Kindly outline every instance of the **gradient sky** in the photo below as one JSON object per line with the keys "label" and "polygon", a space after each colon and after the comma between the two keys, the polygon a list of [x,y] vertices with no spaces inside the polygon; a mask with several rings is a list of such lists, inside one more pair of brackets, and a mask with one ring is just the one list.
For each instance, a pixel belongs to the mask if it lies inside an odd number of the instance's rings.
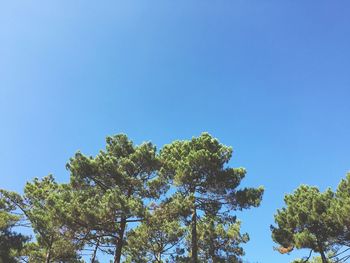
{"label": "gradient sky", "polygon": [[95,155],[104,145],[104,138],[108,135],[124,132],[137,144],[149,139],[159,147],[176,139],[188,139],[206,131],[234,149],[231,166],[244,166],[248,171],[244,185],[255,186],[264,185],[266,190],[262,206],[240,214],[244,230],[249,232],[251,240],[245,247],[247,261],[265,263],[284,263],[303,253],[294,253],[290,256],[280,255],[272,249],[269,227],[276,209],[283,206],[283,196],[303,183],[318,186],[323,190],[329,187],[334,188],[350,168],[350,1],[293,0],[192,0],[89,1],[73,0],[27,1],[0,1],[0,187],[20,191],[27,180],[53,173],[61,183],[70,180],[64,165],[78,149],[87,154]]}

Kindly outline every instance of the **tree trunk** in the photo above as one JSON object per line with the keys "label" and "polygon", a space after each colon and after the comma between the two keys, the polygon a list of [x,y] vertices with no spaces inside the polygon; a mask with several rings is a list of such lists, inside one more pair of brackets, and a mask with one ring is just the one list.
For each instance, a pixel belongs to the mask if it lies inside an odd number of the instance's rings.
{"label": "tree trunk", "polygon": [[93,253],[91,260],[91,263],[94,263],[96,259],[96,256],[99,245],[99,239],[98,239],[94,250]]}
{"label": "tree trunk", "polygon": [[328,261],[323,250],[320,250],[321,260],[322,258],[322,263],[328,263]]}
{"label": "tree trunk", "polygon": [[119,263],[121,262],[121,258],[123,242],[124,234],[126,227],[126,225],[127,221],[125,217],[123,217],[121,218],[120,227],[118,232],[118,236],[116,244],[116,250],[114,258],[114,263]]}
{"label": "tree trunk", "polygon": [[51,248],[49,248],[46,254],[46,258],[45,263],[50,263],[51,257]]}
{"label": "tree trunk", "polygon": [[321,256],[322,263],[328,263],[328,261],[325,255],[324,249],[323,248],[320,242],[318,241],[317,242],[318,247],[319,251],[319,252]]}
{"label": "tree trunk", "polygon": [[46,256],[45,263],[50,263],[51,259],[51,253],[53,242],[53,238],[51,235],[49,242],[47,243],[48,245]]}
{"label": "tree trunk", "polygon": [[214,223],[211,219],[210,226],[210,237],[209,252],[209,256],[211,259],[213,263],[215,263],[217,262],[216,259],[214,243],[215,241],[215,234],[214,236],[215,228]]}
{"label": "tree trunk", "polygon": [[196,206],[194,205],[192,217],[192,228],[191,232],[192,236],[191,244],[192,248],[191,255],[192,253],[191,259],[192,257],[192,263],[197,263],[198,261],[198,250],[197,233],[197,221]]}
{"label": "tree trunk", "polygon": [[[114,263],[120,263],[121,261],[122,250],[123,244],[123,240],[127,222],[127,217],[123,216],[121,217],[120,226],[118,232],[118,237],[116,241],[116,249],[114,259]],[[132,188],[129,188],[126,195],[128,199],[130,197],[132,192]]]}

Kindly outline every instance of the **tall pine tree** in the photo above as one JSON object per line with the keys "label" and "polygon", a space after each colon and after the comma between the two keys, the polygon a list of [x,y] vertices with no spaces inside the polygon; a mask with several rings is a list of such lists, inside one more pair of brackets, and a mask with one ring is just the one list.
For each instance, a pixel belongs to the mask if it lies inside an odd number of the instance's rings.
{"label": "tall pine tree", "polygon": [[99,242],[112,247],[114,256],[114,263],[120,263],[122,257],[125,238],[128,228],[128,224],[142,221],[146,213],[146,209],[145,202],[147,199],[158,198],[160,194],[166,187],[164,180],[156,175],[160,164],[157,155],[155,146],[151,143],[146,143],[136,146],[124,135],[120,134],[112,137],[107,137],[106,144],[107,142],[106,150],[100,152],[96,157],[86,156],[79,152],[71,159],[67,167],[71,173],[71,182],[73,189],[78,192],[85,192],[84,196],[86,199],[81,201],[81,209],[76,212],[76,217],[80,220],[82,224],[86,224],[90,232],[94,232],[100,237]]}
{"label": "tall pine tree", "polygon": [[[177,192],[182,195],[191,199],[191,212],[188,216],[191,240],[188,248],[190,255],[191,263],[199,263],[198,225],[204,215],[211,215],[213,220],[225,220],[225,218],[232,218],[232,211],[239,210],[259,206],[263,193],[263,188],[248,188],[238,189],[239,186],[246,173],[245,169],[241,168],[232,168],[227,165],[230,160],[232,155],[232,148],[224,145],[207,133],[203,133],[198,137],[183,141],[176,141],[165,146],[161,151],[160,155],[162,163],[161,174],[166,178],[172,181]],[[210,248],[205,247],[206,250]]]}

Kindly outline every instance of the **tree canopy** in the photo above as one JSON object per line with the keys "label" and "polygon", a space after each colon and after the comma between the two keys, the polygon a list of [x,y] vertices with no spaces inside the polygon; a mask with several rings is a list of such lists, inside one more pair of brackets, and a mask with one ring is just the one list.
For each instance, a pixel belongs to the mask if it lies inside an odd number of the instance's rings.
{"label": "tree canopy", "polygon": [[[162,162],[161,174],[172,182],[177,192],[191,200],[190,212],[187,219],[190,226],[190,239],[188,249],[193,263],[199,262],[199,252],[207,256],[203,259],[216,262],[218,257],[222,257],[231,250],[226,260],[228,260],[233,257],[242,255],[242,253],[238,253],[234,256],[234,251],[238,252],[239,250],[231,249],[224,246],[220,247],[213,245],[221,238],[214,234],[209,236],[213,239],[206,241],[214,246],[205,246],[199,247],[198,224],[205,226],[201,219],[206,220],[210,219],[211,223],[218,226],[224,226],[220,223],[228,224],[227,228],[232,228],[231,224],[236,225],[235,218],[232,214],[232,211],[245,209],[252,206],[255,207],[259,206],[263,193],[263,187],[237,189],[246,173],[245,168],[232,168],[227,165],[232,156],[232,148],[224,145],[207,133],[202,133],[199,137],[195,137],[190,140],[180,141],[176,141],[163,147],[160,154]],[[203,249],[209,251],[198,251]]]}
{"label": "tree canopy", "polygon": [[[240,187],[247,173],[243,167],[230,167],[233,149],[207,133],[203,133],[189,140],[177,140],[158,149],[149,141],[136,146],[126,135],[122,134],[107,137],[105,149],[94,156],[86,155],[78,151],[68,162],[66,166],[70,176],[68,183],[58,183],[52,175],[27,182],[21,194],[0,188],[0,263],[14,263],[21,262],[38,263],[85,262],[98,263],[101,256],[108,257],[115,263],[160,263],[171,262],[204,263],[243,262],[244,250],[243,245],[249,241],[249,234],[241,232],[241,223],[236,212],[259,206],[264,192],[263,187]],[[285,206],[275,212],[275,224],[271,226],[272,238],[279,246],[274,249],[285,255],[296,249],[306,249],[310,252],[302,259],[294,259],[294,263],[308,262],[341,263],[350,261],[350,172],[339,184],[335,191],[328,189],[321,191],[315,186],[302,185],[284,198]],[[33,235],[21,233],[22,228],[29,228]]]}
{"label": "tree canopy", "polygon": [[[350,257],[348,253],[350,237],[349,227],[350,187],[350,173],[346,178],[341,181],[335,193],[330,188],[323,192],[316,187],[303,185],[296,189],[293,194],[286,195],[284,200],[286,206],[278,210],[275,216],[275,226],[271,226],[273,240],[281,246],[277,249],[282,253],[288,253],[295,249],[310,249],[310,255],[300,262],[305,262],[310,259],[313,251],[320,255],[319,260],[324,263],[331,262],[346,262]],[[312,260],[317,261],[317,259]]]}
{"label": "tree canopy", "polygon": [[[249,235],[240,231],[241,222],[236,218],[235,211],[259,206],[263,195],[263,188],[243,188],[239,187],[246,174],[245,168],[231,168],[229,164],[232,154],[232,148],[222,144],[208,133],[204,133],[197,137],[182,141],[175,141],[158,150],[150,141],[136,146],[126,135],[122,134],[107,137],[105,149],[100,151],[96,156],[85,155],[79,151],[70,159],[66,167],[70,174],[69,183],[58,183],[52,175],[47,176],[27,183],[22,194],[1,189],[0,211],[0,262],[43,262],[47,263],[60,262],[97,262],[101,255],[110,255],[113,263],[126,262],[133,263],[154,262],[240,262],[245,250],[240,245],[249,241]],[[26,237],[13,231],[17,226],[17,222],[23,222],[22,226],[32,228],[34,237]]]}

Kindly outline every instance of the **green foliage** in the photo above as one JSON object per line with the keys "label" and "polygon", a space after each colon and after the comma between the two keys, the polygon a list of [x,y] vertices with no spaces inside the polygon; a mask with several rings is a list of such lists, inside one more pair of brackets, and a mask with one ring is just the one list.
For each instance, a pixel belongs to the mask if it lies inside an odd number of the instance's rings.
{"label": "green foliage", "polygon": [[[320,256],[316,256],[309,259],[297,259],[292,262],[293,263],[307,263],[305,262],[312,263],[322,263],[322,258]],[[333,255],[335,254],[331,253],[327,255],[327,257],[328,263],[338,263],[343,262],[343,261],[335,259],[331,259]],[[346,262],[345,260],[344,262]]]}
{"label": "green foliage", "polygon": [[60,219],[56,213],[57,198],[61,195],[58,194],[63,190],[63,187],[55,182],[55,181],[52,175],[45,177],[42,180],[36,179],[32,182],[26,184],[23,196],[13,192],[2,191],[3,194],[7,203],[17,207],[23,214],[30,223],[36,236],[36,243],[28,244],[25,249],[23,255],[33,262],[49,262],[52,260],[76,260],[79,258],[76,252],[80,248],[79,244],[76,244],[71,240],[69,231],[62,224]]}
{"label": "green foliage", "polygon": [[[84,261],[80,259],[80,258],[77,254],[78,248],[73,245],[72,242],[65,237],[55,241],[52,245],[50,249],[46,248],[38,242],[33,242],[26,244],[22,253],[26,260],[31,263],[54,262],[62,262],[79,263],[83,263]],[[49,261],[47,261],[48,253],[50,251],[50,256]]]}
{"label": "green foliage", "polygon": [[[347,178],[341,181],[335,193],[329,189],[324,192],[320,192],[318,188],[302,185],[292,194],[286,195],[284,199],[286,206],[278,211],[275,217],[276,226],[271,226],[273,240],[280,245],[279,251],[283,253],[289,252],[294,248],[300,249],[305,248],[320,254],[322,262],[344,262],[350,257],[344,252],[348,251],[342,247],[349,247],[350,243],[350,234],[349,230],[350,222],[349,218],[350,206],[350,176],[348,173]],[[315,258],[315,262],[320,259]]]}
{"label": "green foliage", "polygon": [[21,219],[19,216],[10,214],[16,207],[9,206],[3,198],[0,198],[0,263],[11,263],[18,262],[18,258],[20,254],[23,249],[25,242],[27,242],[28,238],[24,236],[13,231],[12,228],[14,228]]}
{"label": "green foliage", "polygon": [[325,252],[330,250],[332,244],[330,242],[329,237],[334,235],[337,230],[336,228],[341,226],[336,225],[330,213],[333,197],[333,193],[330,189],[323,193],[322,193],[315,187],[311,187],[303,185],[296,190],[292,195],[286,195],[285,199],[286,207],[278,210],[275,219],[277,227],[272,227],[273,240],[285,247],[292,245],[298,248],[309,248],[317,252],[321,250]]}
{"label": "green foliage", "polygon": [[340,231],[338,235],[338,243],[350,247],[350,216],[349,218],[350,212],[350,173],[348,173],[345,179],[341,181],[335,193],[336,199],[334,203],[332,211],[332,215],[337,222],[343,227]]}
{"label": "green foliage", "polygon": [[98,238],[99,242],[109,246],[114,247],[115,262],[119,262],[121,257],[126,232],[127,232],[127,223],[141,221],[145,216],[146,212],[145,200],[152,198],[158,198],[167,187],[166,183],[162,178],[157,176],[156,172],[160,165],[156,152],[156,147],[149,143],[144,143],[138,146],[134,146],[132,142],[128,139],[126,135],[118,135],[111,137],[107,137],[106,144],[107,142],[106,150],[101,152],[95,157],[87,157],[79,152],[72,158],[67,166],[71,173],[71,184],[76,194],[72,194],[70,210],[67,214],[72,216],[69,221],[81,227],[81,231],[88,234],[91,243],[96,243]]}
{"label": "green foliage", "polygon": [[[176,141],[167,145],[159,152],[150,141],[137,146],[124,134],[107,137],[106,148],[93,157],[78,152],[71,158],[66,166],[70,173],[70,182],[66,184],[57,184],[52,175],[26,183],[23,194],[1,190],[0,207],[0,262],[18,262],[19,257],[26,262],[37,263],[69,262],[73,263],[82,262],[81,255],[90,255],[90,262],[98,262],[98,258],[101,253],[113,255],[113,262],[143,263],[154,262],[241,262],[240,257],[245,254],[241,245],[249,240],[248,234],[241,234],[240,223],[233,214],[235,210],[241,210],[259,206],[263,195],[263,188],[238,188],[247,173],[244,168],[231,168],[228,164],[232,155],[232,148],[224,145],[207,133],[203,133],[199,137],[184,141]],[[31,227],[35,235],[31,241],[11,230],[22,220]]]}
{"label": "green foliage", "polygon": [[173,250],[177,248],[177,251],[180,251],[179,245],[185,233],[185,228],[181,226],[179,220],[177,219],[182,212],[183,208],[183,204],[179,204],[179,200],[170,199],[165,201],[159,206],[153,206],[154,212],[145,217],[142,223],[128,234],[127,243],[128,262],[139,262],[137,263],[146,262],[156,262],[160,263],[164,261],[167,255],[171,254]]}
{"label": "green foliage", "polygon": [[[232,155],[232,148],[224,145],[207,133],[203,133],[198,137],[188,141],[176,141],[164,147],[161,151],[160,155],[162,162],[162,166],[160,173],[166,178],[173,182],[179,194],[189,197],[192,200],[190,208],[192,213],[188,214],[191,230],[191,240],[189,249],[193,262],[198,262],[198,235],[197,222],[200,218],[199,214],[203,213],[215,219],[222,219],[226,217],[234,210],[240,210],[248,208],[252,206],[259,206],[262,198],[263,188],[251,188],[237,189],[245,175],[246,171],[242,168],[230,168],[227,165]],[[212,261],[218,252],[211,252]],[[237,256],[243,254],[237,251]],[[214,243],[214,240],[208,241]],[[201,249],[210,249],[207,247]]]}
{"label": "green foliage", "polygon": [[198,225],[198,229],[199,237],[198,235],[199,256],[201,262],[241,262],[240,257],[244,255],[243,249],[239,246],[241,243],[245,243],[249,241],[249,237],[248,234],[240,234],[240,221],[229,222],[228,220],[222,220],[221,218],[217,218],[209,216],[207,216],[202,219]]}

